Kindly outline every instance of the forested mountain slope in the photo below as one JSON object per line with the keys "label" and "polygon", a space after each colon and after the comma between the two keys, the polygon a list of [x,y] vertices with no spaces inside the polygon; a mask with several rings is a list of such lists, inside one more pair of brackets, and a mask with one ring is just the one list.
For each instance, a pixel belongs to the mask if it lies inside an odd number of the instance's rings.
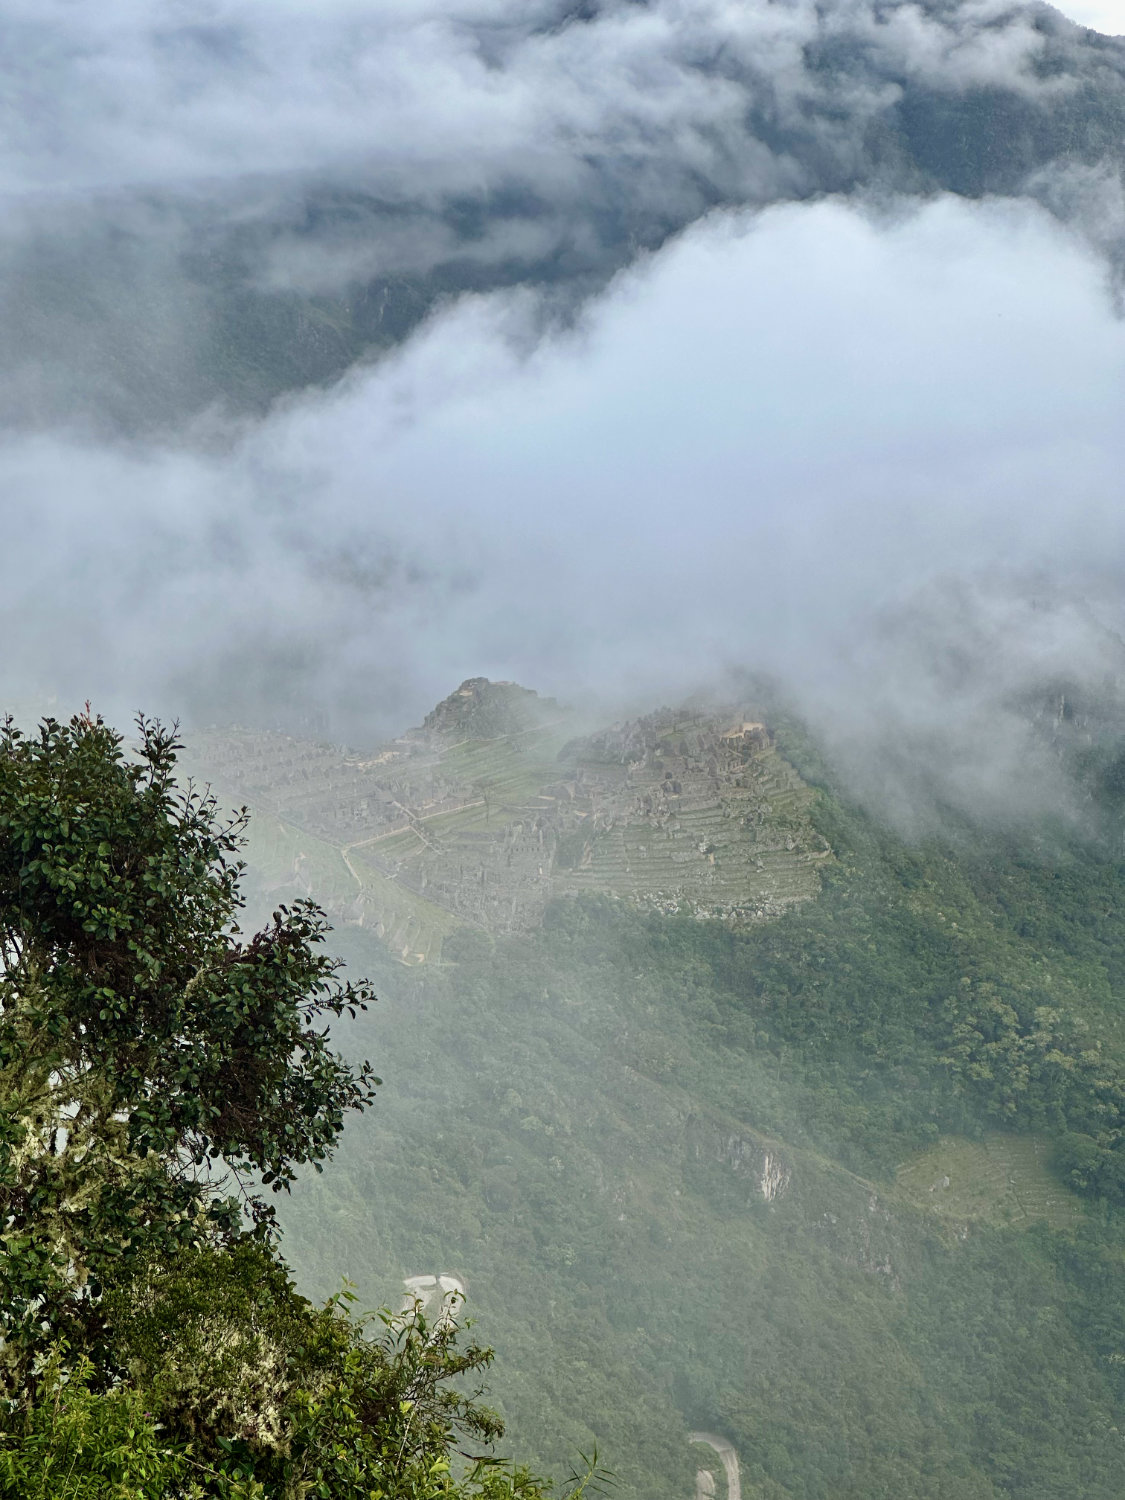
{"label": "forested mountain slope", "polygon": [[[294,63],[281,30],[251,12],[220,27],[136,23],[136,36],[90,37],[72,53],[25,18],[6,50],[38,59],[37,86],[71,102],[59,121],[54,150],[74,131],[93,183],[42,194],[35,155],[17,165],[36,187],[5,242],[7,294],[0,305],[6,421],[35,425],[83,416],[120,431],[152,430],[207,411],[261,412],[280,395],[330,381],[400,342],[442,301],[466,293],[533,287],[547,293],[547,316],[574,306],[627,263],[718,206],[757,206],[824,195],[1033,195],[1119,258],[1121,231],[1111,205],[1119,197],[1125,115],[1125,42],[1082,29],[1045,4],[897,3],[740,4],[544,0],[528,6],[453,7],[450,15],[333,16],[319,45]],[[237,151],[210,150],[212,111],[237,115],[246,92],[268,104],[280,144],[248,127]],[[153,181],[151,161],[120,154],[122,131],[167,138],[176,165],[168,181]],[[125,64],[117,48],[145,58],[152,76],[136,96],[107,86]],[[420,108],[432,66],[443,69],[446,113]],[[402,132],[398,160],[386,148]]]}
{"label": "forested mountain slope", "polygon": [[768,920],[703,919],[614,895],[554,895],[537,926],[495,933],[468,923],[445,934],[440,960],[407,966],[358,924],[339,935],[353,965],[375,976],[383,1002],[351,1037],[388,1079],[375,1110],[349,1130],[334,1178],[299,1186],[287,1214],[287,1250],[308,1286],[322,1292],[345,1266],[369,1299],[397,1301],[406,1275],[452,1273],[465,1283],[483,1335],[498,1347],[496,1391],[520,1448],[557,1469],[594,1442],[627,1496],[690,1496],[702,1449],[687,1442],[693,1428],[728,1437],[741,1457],[744,1495],[773,1497],[1117,1497],[1125,1477],[1125,1227],[1121,1207],[1125,1049],[1121,1004],[1125,943],[1112,736],[1087,732],[1075,768],[1092,811],[1086,824],[987,834],[963,824],[910,844],[855,806],[796,726],[774,715],[770,743],[802,777],[810,827],[833,853],[818,866],[819,894]]}

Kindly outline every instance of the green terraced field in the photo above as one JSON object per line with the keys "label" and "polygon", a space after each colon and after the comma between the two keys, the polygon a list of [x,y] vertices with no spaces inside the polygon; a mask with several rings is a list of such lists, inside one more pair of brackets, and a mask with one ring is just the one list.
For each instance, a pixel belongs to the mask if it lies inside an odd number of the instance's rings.
{"label": "green terraced field", "polygon": [[255,813],[251,818],[246,856],[255,877],[259,899],[285,899],[300,889],[334,912],[341,913],[354,903],[358,893],[357,883],[350,874],[339,849],[331,843],[270,813]]}
{"label": "green terraced field", "polygon": [[252,818],[247,856],[255,878],[254,902],[256,919],[263,920],[271,906],[299,894],[309,894],[323,906],[337,925],[359,924],[372,929],[403,962],[413,964],[439,953],[443,938],[462,924],[455,917],[396,883],[362,858],[362,851],[344,851],[273,815]]}
{"label": "green terraced field", "polygon": [[[641,817],[593,835],[582,861],[560,881],[567,890],[604,890],[671,909],[737,914],[746,917],[775,915],[787,906],[814,896],[819,888],[818,864],[827,856],[827,848],[812,835],[806,816],[812,793],[776,751],[770,748],[757,752],[741,784],[724,785],[720,789],[698,788],[677,798],[672,813],[662,825]],[[637,775],[631,784],[637,796],[659,785],[658,776]]]}
{"label": "green terraced field", "polygon": [[362,925],[373,930],[385,943],[389,950],[408,965],[439,959],[444,938],[465,924],[447,911],[383,874],[364,859],[362,850],[356,850],[350,856],[353,867],[363,881],[363,906]]}
{"label": "green terraced field", "polygon": [[[235,729],[205,734],[195,747],[198,760],[225,800],[248,802],[255,814],[253,861],[266,894],[274,900],[311,892],[337,921],[370,927],[407,963],[438,960],[445,935],[466,923],[496,934],[535,927],[553,896],[591,892],[612,895],[664,911],[744,922],[771,918],[819,893],[819,869],[831,852],[808,818],[814,794],[775,747],[767,727],[739,712],[662,711],[582,737],[582,721],[512,685],[472,679],[439,705],[423,727],[365,755],[286,736]],[[508,731],[479,737],[480,729],[508,725]]]}
{"label": "green terraced field", "polygon": [[909,1199],[947,1218],[968,1221],[984,1219],[992,1223],[1016,1226],[1044,1220],[1052,1229],[1073,1226],[1085,1216],[1082,1200],[1063,1185],[1049,1167],[1049,1144],[1040,1137],[994,1133],[977,1142],[958,1137],[943,1137],[935,1146],[908,1159],[897,1170],[897,1184]]}

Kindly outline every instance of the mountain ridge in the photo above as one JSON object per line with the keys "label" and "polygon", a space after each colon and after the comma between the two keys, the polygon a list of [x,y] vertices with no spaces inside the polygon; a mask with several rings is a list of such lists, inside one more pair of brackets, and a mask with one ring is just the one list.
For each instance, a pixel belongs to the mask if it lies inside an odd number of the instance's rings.
{"label": "mountain ridge", "polygon": [[250,802],[273,819],[285,851],[269,854],[271,892],[308,884],[302,869],[337,854],[352,883],[317,886],[335,919],[371,926],[415,963],[437,958],[451,921],[497,933],[534,927],[553,897],[579,891],[613,894],[663,911],[738,922],[765,920],[816,894],[818,864],[831,857],[830,846],[808,821],[811,791],[776,746],[768,726],[748,707],[664,709],[584,734],[581,716],[514,684],[473,677],[435,707],[420,725],[367,755],[348,754],[285,736],[215,731],[196,737],[192,759],[226,799]]}
{"label": "mountain ridge", "polygon": [[[945,837],[906,839],[849,799],[826,749],[770,701],[708,710],[697,704],[600,726],[536,719],[538,700],[507,684],[489,709],[518,704],[519,719],[493,740],[461,738],[492,686],[469,678],[432,721],[371,752],[349,753],[275,737],[270,754],[288,747],[287,796],[258,811],[251,860],[260,899],[335,892],[348,965],[371,975],[384,1003],[347,1038],[388,1077],[378,1109],[345,1137],[333,1180],[299,1185],[285,1215],[287,1253],[309,1289],[327,1294],[322,1267],[343,1262],[371,1301],[398,1302],[402,1279],[454,1266],[499,1357],[496,1394],[522,1450],[560,1475],[568,1453],[597,1444],[630,1500],[687,1500],[697,1464],[689,1433],[718,1433],[737,1451],[746,1494],[776,1500],[828,1500],[890,1491],[921,1500],[1056,1500],[1060,1492],[1116,1500],[1121,1469],[1124,1242],[1113,1189],[1125,1099],[1120,1003],[1125,946],[1116,845],[1064,824],[1010,831],[960,822]],[[813,863],[815,894],[761,920],[701,919],[622,892],[555,888],[526,925],[469,921],[382,875],[418,921],[444,922],[424,962],[364,916],[340,848],[364,879],[363,828],[341,814],[356,791],[391,775],[436,797],[383,832],[414,850],[416,875],[457,847],[504,841],[539,793],[578,772],[627,792],[640,809],[598,835],[650,839],[675,801],[654,794],[688,762],[710,795],[710,753],[732,730],[731,777],[782,761],[800,781],[808,823],[832,854]],[[1099,809],[1117,784],[1117,699],[1082,699],[1056,685],[1026,713]],[[278,759],[255,766],[250,735],[224,741],[252,787]],[[332,814],[321,840],[310,832],[322,800]]]}

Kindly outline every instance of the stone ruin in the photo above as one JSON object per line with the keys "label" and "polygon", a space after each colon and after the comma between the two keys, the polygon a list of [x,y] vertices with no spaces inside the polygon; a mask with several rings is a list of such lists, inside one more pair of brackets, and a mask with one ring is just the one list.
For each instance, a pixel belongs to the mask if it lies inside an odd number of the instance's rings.
{"label": "stone ruin", "polygon": [[229,797],[274,814],[289,828],[338,848],[356,892],[347,907],[327,905],[333,919],[379,927],[390,898],[387,882],[473,926],[500,934],[535,926],[552,896],[583,891],[610,893],[671,913],[741,922],[771,918],[820,889],[815,865],[831,853],[806,816],[810,792],[776,749],[767,725],[742,708],[714,714],[670,708],[566,740],[569,719],[557,705],[515,685],[471,678],[429,715],[422,726],[366,755],[284,736],[235,730],[210,732],[196,747],[208,777]]}

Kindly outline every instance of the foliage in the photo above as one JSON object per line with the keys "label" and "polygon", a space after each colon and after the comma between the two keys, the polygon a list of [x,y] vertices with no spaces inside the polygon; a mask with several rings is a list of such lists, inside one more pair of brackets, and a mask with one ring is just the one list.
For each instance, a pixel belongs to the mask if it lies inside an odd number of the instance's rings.
{"label": "foliage", "polygon": [[230,1247],[187,1247],[168,1259],[153,1255],[130,1264],[128,1276],[108,1285],[102,1299],[102,1313],[111,1338],[113,1358],[119,1371],[148,1394],[149,1402],[171,1429],[212,1449],[219,1440],[236,1440],[263,1451],[285,1445],[284,1414],[296,1384],[320,1376],[343,1351],[328,1336],[336,1324],[317,1319],[307,1301],[296,1293],[285,1267],[266,1245],[247,1237]]}
{"label": "foliage", "polygon": [[248,942],[239,930],[242,815],[220,824],[212,797],[175,784],[176,733],[142,719],[136,756],[90,711],[64,725],[49,719],[28,739],[9,721],[0,731],[0,1143],[0,1303],[5,1401],[0,1409],[0,1496],[23,1500],[304,1500],[437,1500],[541,1500],[542,1487],[526,1470],[498,1463],[490,1452],[504,1425],[479,1399],[492,1351],[460,1338],[452,1317],[429,1327],[421,1316],[352,1319],[347,1291],[317,1309],[300,1294],[278,1252],[273,1211],[248,1181],[288,1190],[301,1163],[319,1166],[333,1151],[346,1112],[367,1106],[378,1079],[329,1048],[325,1016],[356,1018],[371,998],[370,986],[338,978],[339,963],[318,951],[327,923],[311,901],[284,907]]}
{"label": "foliage", "polygon": [[[907,1493],[919,1500],[1117,1499],[1125,1418],[1125,1225],[1099,1172],[1116,1158],[1113,1086],[1124,1055],[1119,1000],[1125,980],[1125,919],[1118,864],[1102,847],[974,833],[908,846],[840,799],[826,779],[816,815],[838,855],[819,901],[750,930],[657,916],[608,900],[559,902],[539,933],[490,942],[473,933],[447,944],[448,966],[405,970],[356,929],[340,935],[353,964],[381,979],[381,1044],[397,1083],[345,1136],[335,1170],[286,1201],[287,1247],[305,1286],[329,1293],[325,1268],[347,1263],[375,1297],[394,1295],[402,1272],[460,1268],[501,1352],[494,1387],[504,1418],[537,1469],[596,1441],[619,1475],[623,1500],[687,1495],[698,1455],[686,1441],[690,1427],[726,1432],[741,1453],[746,1493],[792,1500]],[[302,1298],[269,1243],[193,1220],[181,1240],[160,1219],[160,1171],[176,1186],[175,1164],[156,1151],[124,1157],[132,1171],[157,1174],[142,1200],[156,1232],[98,1260],[96,1338],[73,1297],[75,1340],[60,1368],[91,1407],[91,1435],[133,1422],[140,1452],[170,1466],[163,1493],[245,1500],[292,1496],[535,1496],[537,1485],[523,1471],[476,1460],[494,1429],[444,1399],[459,1392],[475,1411],[485,1352],[441,1346],[435,1327],[347,1319],[344,1299],[318,1310]],[[1023,1130],[1087,1196],[1072,1229],[1008,1227],[1001,1218],[949,1223],[896,1190],[895,1165],[945,1134],[988,1136]],[[27,1474],[60,1444],[46,1352],[4,1428],[3,1462]],[[764,1142],[789,1163],[792,1185],[767,1204],[742,1159]],[[344,1049],[364,1050],[363,1017],[337,1028]]]}
{"label": "foliage", "polygon": [[185,1482],[190,1471],[185,1456],[170,1446],[146,1407],[144,1394],[128,1386],[102,1392],[94,1388],[95,1369],[87,1357],[72,1363],[65,1358],[65,1345],[52,1350],[39,1374],[37,1399],[0,1433],[0,1495],[6,1500],[163,1500]]}
{"label": "foliage", "polygon": [[355,1294],[346,1288],[318,1311],[301,1296],[269,1245],[248,1239],[233,1247],[182,1250],[169,1262],[153,1262],[106,1294],[104,1308],[115,1352],[130,1379],[165,1426],[196,1451],[215,1457],[223,1452],[245,1474],[277,1494],[300,1493],[302,1484],[332,1496],[368,1496],[375,1473],[385,1496],[426,1494],[423,1478],[449,1474],[449,1448],[469,1441],[485,1455],[504,1429],[497,1416],[481,1404],[479,1383],[466,1393],[464,1380],[479,1376],[491,1364],[492,1352],[474,1343],[458,1348],[459,1330],[451,1318],[430,1327],[422,1315],[353,1319],[347,1313]]}
{"label": "foliage", "polygon": [[[5,1217],[0,1274],[5,1371],[1,1379],[18,1384],[32,1350],[64,1334],[79,1344],[96,1332],[98,1291],[123,1256],[239,1237],[240,1204],[220,1187],[224,1163],[239,1182],[251,1171],[276,1189],[289,1186],[299,1163],[319,1165],[332,1149],[346,1111],[367,1105],[376,1082],[367,1063],[353,1069],[329,1048],[322,1017],[360,1010],[371,997],[367,986],[338,980],[337,963],[318,951],[327,923],[311,902],[277,911],[269,927],[244,943],[236,925],[242,815],[220,824],[211,797],[175,784],[176,732],[142,719],[136,757],[126,757],[120,736],[87,713],[64,725],[49,719],[29,738],[8,721],[0,732],[0,1195]],[[273,1213],[258,1195],[245,1194],[258,1223],[267,1229]]]}
{"label": "foliage", "polygon": [[[237,1360],[225,1359],[220,1377],[209,1370],[199,1345],[164,1349],[180,1382],[211,1383],[221,1394],[220,1410],[205,1414],[197,1406],[188,1425],[165,1359],[150,1360],[131,1381],[100,1390],[90,1359],[69,1360],[62,1345],[51,1352],[40,1372],[35,1398],[0,1430],[0,1498],[17,1500],[299,1500],[303,1497],[350,1500],[544,1500],[542,1485],[525,1470],[491,1458],[491,1444],[504,1430],[496,1415],[452,1384],[487,1369],[492,1351],[473,1345],[459,1351],[455,1324],[429,1328],[423,1319],[384,1319],[382,1336],[369,1338],[363,1321],[349,1321],[337,1298],[319,1312],[291,1293],[288,1333],[300,1322],[305,1344],[289,1344],[285,1359],[260,1372]],[[223,1251],[198,1252],[210,1270],[226,1275]],[[452,1470],[466,1440],[473,1446],[459,1477]],[[597,1472],[592,1466],[568,1497],[575,1500]],[[167,1316],[182,1308],[175,1290],[169,1285]],[[269,1260],[269,1250],[256,1245],[251,1253]],[[263,1267],[276,1280],[276,1263]],[[201,1314],[199,1294],[191,1311]]]}

